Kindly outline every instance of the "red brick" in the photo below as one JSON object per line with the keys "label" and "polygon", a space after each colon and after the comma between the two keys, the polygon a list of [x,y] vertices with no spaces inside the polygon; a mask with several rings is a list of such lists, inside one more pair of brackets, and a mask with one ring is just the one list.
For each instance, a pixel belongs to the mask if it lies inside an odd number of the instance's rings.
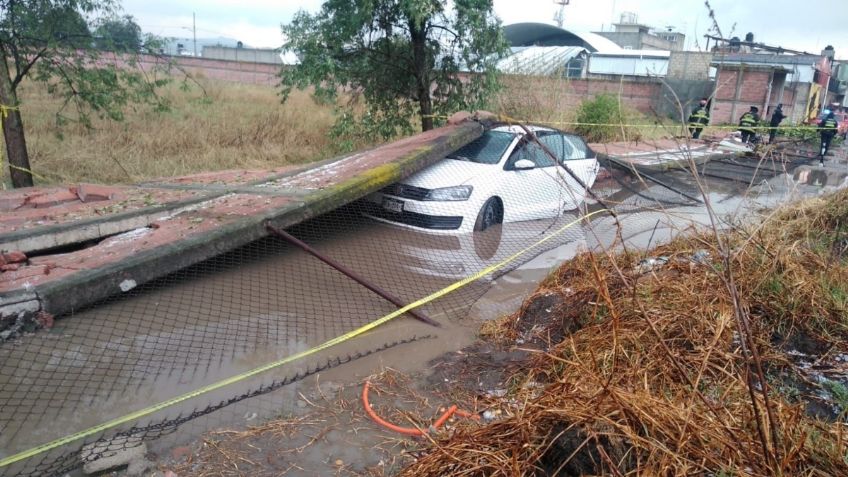
{"label": "red brick", "polygon": [[93,184],[80,184],[76,189],[76,193],[79,199],[83,202],[110,200],[117,198],[120,194],[121,190],[120,188],[106,186]]}
{"label": "red brick", "polygon": [[[12,279],[15,280],[49,274],[49,271],[47,267],[43,265],[37,266],[25,266],[21,267],[17,270],[11,271]],[[9,265],[4,266],[8,267]]]}
{"label": "red brick", "polygon": [[11,197],[0,197],[0,211],[11,211],[19,208],[24,205],[25,199],[23,196],[15,196]]}
{"label": "red brick", "polygon": [[27,261],[27,257],[25,253],[20,251],[11,251],[3,254],[3,259],[4,263],[22,263]]}
{"label": "red brick", "polygon": [[79,200],[76,194],[67,189],[65,189],[28,198],[26,203],[36,208],[45,208],[54,206]]}
{"label": "red brick", "polygon": [[44,311],[41,311],[36,314],[35,319],[40,325],[43,329],[51,329],[54,324],[54,316],[51,314]]}

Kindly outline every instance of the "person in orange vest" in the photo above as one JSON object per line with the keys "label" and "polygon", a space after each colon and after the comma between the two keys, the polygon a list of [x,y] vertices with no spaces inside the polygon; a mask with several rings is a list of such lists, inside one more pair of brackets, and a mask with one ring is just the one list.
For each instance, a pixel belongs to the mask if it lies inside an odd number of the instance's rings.
{"label": "person in orange vest", "polygon": [[827,109],[823,111],[824,116],[822,120],[818,125],[818,128],[821,140],[820,159],[821,165],[824,166],[824,158],[829,150],[831,142],[837,132],[838,124],[835,118],[833,111]]}

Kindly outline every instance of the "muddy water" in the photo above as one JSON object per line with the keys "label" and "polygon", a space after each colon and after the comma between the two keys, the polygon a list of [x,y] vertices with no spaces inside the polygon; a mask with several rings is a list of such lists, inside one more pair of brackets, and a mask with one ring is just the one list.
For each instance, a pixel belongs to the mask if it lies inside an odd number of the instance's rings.
{"label": "muddy water", "polygon": [[[0,348],[0,457],[20,451],[309,348],[394,311],[393,306],[300,251],[273,239],[267,239],[64,319],[51,332],[39,333]],[[291,376],[338,356],[343,358],[400,340],[429,335],[433,337],[396,347],[321,373],[322,379],[349,383],[384,366],[408,372],[421,370],[429,360],[445,352],[471,344],[479,322],[515,311],[523,300],[554,267],[583,250],[603,250],[613,243],[617,233],[614,221],[608,215],[565,229],[577,213],[550,220],[505,225],[485,233],[460,236],[418,233],[365,220],[356,210],[346,209],[298,227],[293,233],[406,301],[414,301],[489,266],[502,265],[478,281],[421,308],[443,326],[435,329],[405,316],[356,339],[315,356],[168,409],[143,419],[140,423],[166,421]],[[613,184],[596,186],[618,211],[622,236],[629,247],[643,248],[666,241],[692,227],[709,224],[709,217],[701,205],[680,205],[680,197],[660,187],[632,185],[626,191]],[[709,197],[718,217],[729,222],[807,191],[797,189],[784,175],[747,192],[733,183],[711,181]],[[299,387],[293,384],[275,392],[272,399],[252,399],[183,426],[168,438],[169,443],[183,441],[210,427],[240,425],[297,407]],[[536,241],[554,234],[554,238],[511,263],[501,262]],[[694,185],[678,173],[664,178],[692,195],[698,193]]]}

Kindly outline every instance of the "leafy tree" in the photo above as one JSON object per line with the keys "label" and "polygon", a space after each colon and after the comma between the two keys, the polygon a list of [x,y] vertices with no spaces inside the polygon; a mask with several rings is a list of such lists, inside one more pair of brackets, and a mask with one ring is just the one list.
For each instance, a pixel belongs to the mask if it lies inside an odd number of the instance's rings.
{"label": "leafy tree", "polygon": [[318,13],[298,12],[290,24],[283,26],[283,34],[289,40],[284,49],[295,53],[299,60],[298,65],[281,71],[282,92],[284,101],[293,88],[304,89],[313,86],[316,100],[337,104],[342,90],[351,94],[355,100],[364,99],[367,112],[355,119],[353,102],[342,105],[337,128],[344,129],[356,126],[365,129],[368,134],[389,138],[400,132],[410,133],[414,129],[410,121],[417,113],[422,130],[433,129],[435,116],[461,109],[481,108],[497,88],[496,63],[505,55],[506,45],[501,32],[500,22],[494,15],[491,0],[326,0]]}
{"label": "leafy tree", "polygon": [[129,15],[120,17],[116,16],[107,18],[101,21],[95,30],[96,46],[101,49],[110,51],[133,52],[140,51],[143,43],[142,38],[142,32],[140,26],[135,22],[133,17]]}
{"label": "leafy tree", "polygon": [[[168,106],[156,95],[156,88],[165,84],[166,79],[160,79],[139,69],[136,56],[105,53],[97,49],[86,25],[85,17],[113,17],[118,13],[114,0],[0,0],[0,114],[13,187],[29,186],[33,184],[22,118],[23,105],[19,102],[18,89],[25,78],[46,84],[49,92],[64,100],[56,114],[57,122],[76,120],[89,127],[91,114],[117,120],[122,119],[124,108],[131,103],[147,103],[160,108]],[[70,105],[77,113],[71,117],[65,111]]]}

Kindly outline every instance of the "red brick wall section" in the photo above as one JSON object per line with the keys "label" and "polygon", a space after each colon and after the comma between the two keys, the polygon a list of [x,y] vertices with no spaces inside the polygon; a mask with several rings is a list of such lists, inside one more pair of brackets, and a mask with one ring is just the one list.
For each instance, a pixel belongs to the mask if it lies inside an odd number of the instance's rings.
{"label": "red brick wall section", "polygon": [[750,105],[758,105],[762,110],[762,105],[765,103],[771,72],[761,71],[745,71],[742,82],[740,86],[740,91],[739,100]]}
{"label": "red brick wall section", "polygon": [[[762,110],[765,103],[772,72],[766,71],[744,70],[730,70],[720,69],[717,74],[717,89],[711,112],[711,122],[715,124],[729,123],[736,124],[743,113],[749,110],[750,106],[757,106]],[[784,110],[787,114],[791,114],[791,107],[785,103]],[[740,73],[742,77],[741,83],[739,79]],[[733,107],[735,103],[735,114]]]}
{"label": "red brick wall section", "polygon": [[[243,62],[176,56],[168,58],[189,73],[212,79],[249,84],[268,85],[276,85],[279,81],[278,76],[280,69],[280,65],[247,62]],[[164,64],[162,59],[152,56],[144,56],[141,60],[141,66],[147,68],[160,67]]]}
{"label": "red brick wall section", "polygon": [[593,98],[602,94],[607,94],[620,97],[623,104],[645,114],[652,114],[654,105],[661,92],[662,84],[658,81],[625,81],[598,79],[569,80],[566,87],[570,89],[568,95],[573,96],[576,104],[583,100]]}
{"label": "red brick wall section", "polygon": [[735,98],[736,84],[738,80],[738,71],[719,70],[716,77],[717,87],[715,96],[715,100],[721,101],[722,100],[732,100]]}
{"label": "red brick wall section", "polygon": [[[610,79],[576,79],[568,82],[566,87],[570,89],[567,95],[572,96],[576,106],[581,101],[602,94],[608,94],[621,97],[623,104],[646,114],[652,114],[655,101],[660,97],[662,84],[656,80],[623,81]],[[276,85],[279,81],[278,75],[280,70],[280,65],[230,61],[178,56],[169,58],[188,72],[212,79],[252,84]],[[141,64],[147,68],[164,65],[162,59],[151,56],[142,58]]]}

